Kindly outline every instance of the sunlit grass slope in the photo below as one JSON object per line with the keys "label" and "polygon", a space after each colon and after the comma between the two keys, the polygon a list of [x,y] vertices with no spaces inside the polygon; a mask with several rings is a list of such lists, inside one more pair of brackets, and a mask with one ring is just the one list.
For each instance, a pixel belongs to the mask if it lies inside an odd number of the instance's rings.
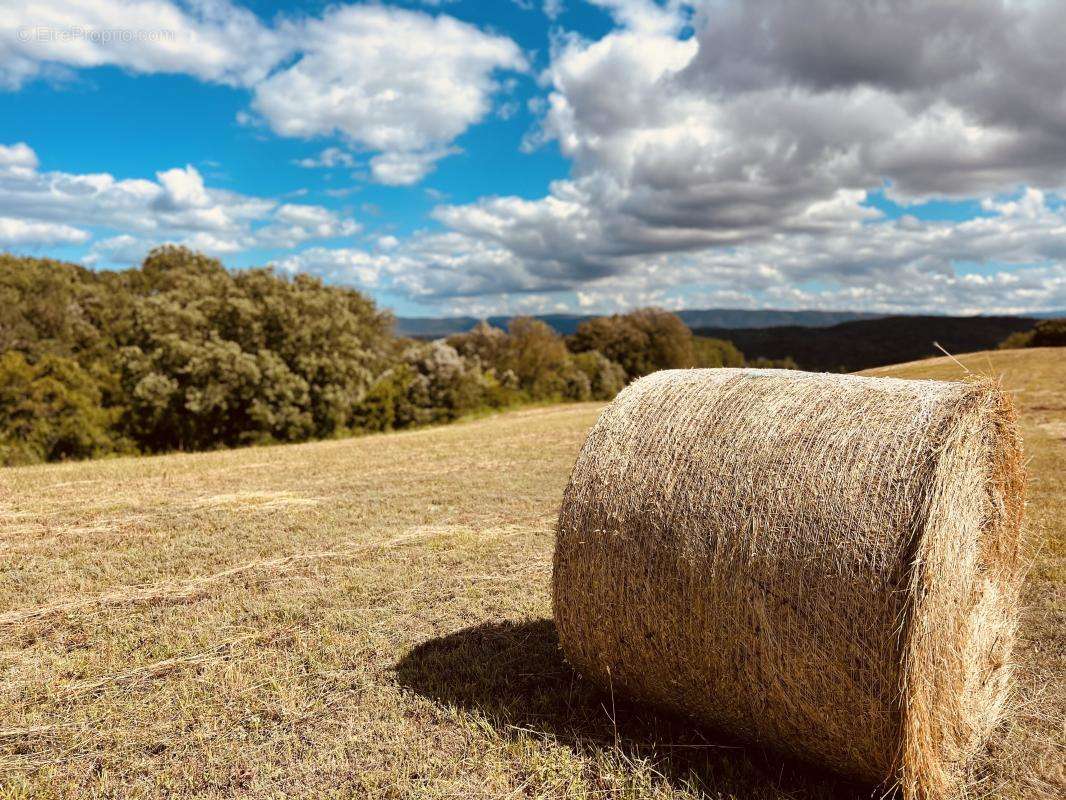
{"label": "sunlit grass slope", "polygon": [[[589,404],[527,410],[437,429],[293,446],[0,470],[0,796],[335,797],[819,798],[856,796],[862,790],[596,694],[561,662],[550,617],[549,584],[554,515],[574,457],[599,407]],[[1017,722],[1002,733],[980,791],[999,798],[1055,797],[1064,786],[1062,745],[1066,499],[1066,350],[1023,350],[962,357],[971,370],[997,373],[1018,396],[1031,471],[1030,538],[1035,564],[1027,594]],[[947,358],[874,371],[909,377],[958,378],[964,371]]]}

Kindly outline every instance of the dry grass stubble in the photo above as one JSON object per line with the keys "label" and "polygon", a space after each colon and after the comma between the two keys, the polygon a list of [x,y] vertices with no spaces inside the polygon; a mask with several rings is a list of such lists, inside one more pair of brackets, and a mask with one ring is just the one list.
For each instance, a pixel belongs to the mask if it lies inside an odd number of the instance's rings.
{"label": "dry grass stubble", "polygon": [[[599,694],[563,663],[550,617],[549,584],[555,512],[575,456],[600,407],[581,405],[523,411],[440,429],[307,445],[0,470],[0,613],[5,621],[0,656],[0,797],[274,797],[489,798],[501,797],[796,798],[857,797],[861,789]],[[1066,423],[1066,383],[1059,350],[992,354],[1008,386],[1017,387],[1032,479],[1029,514],[1039,555],[1026,589],[1027,608],[1020,633],[1020,711],[1014,725],[997,734],[996,760],[978,790],[991,797],[1032,798],[1062,795],[1063,617],[1066,444],[1042,426]],[[902,368],[911,377],[954,377],[959,369],[945,360]]]}

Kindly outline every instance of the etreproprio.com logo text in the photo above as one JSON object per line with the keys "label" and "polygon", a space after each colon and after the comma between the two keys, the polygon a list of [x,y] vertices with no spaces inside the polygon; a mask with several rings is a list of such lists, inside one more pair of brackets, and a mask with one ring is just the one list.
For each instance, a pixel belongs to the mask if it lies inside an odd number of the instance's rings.
{"label": "etreproprio.com logo text", "polygon": [[30,42],[65,43],[85,42],[96,44],[149,42],[172,42],[177,40],[176,31],[165,29],[109,28],[104,29],[75,26],[69,27],[23,26],[17,30],[17,37],[20,42]]}

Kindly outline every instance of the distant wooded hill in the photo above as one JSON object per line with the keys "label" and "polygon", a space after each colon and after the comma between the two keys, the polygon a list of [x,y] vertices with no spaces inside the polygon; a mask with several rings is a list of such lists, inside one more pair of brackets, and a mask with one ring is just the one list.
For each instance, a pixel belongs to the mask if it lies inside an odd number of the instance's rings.
{"label": "distant wooded hill", "polygon": [[807,327],[795,326],[750,328],[734,327],[702,327],[693,331],[699,335],[732,341],[749,358],[793,358],[802,369],[821,371],[852,371],[942,355],[934,343],[938,343],[950,353],[963,353],[994,348],[1012,333],[1030,330],[1038,320],[1034,317],[992,316],[957,317],[945,316],[892,316],[883,318],[854,320],[825,327]]}
{"label": "distant wooded hill", "polygon": [[[841,311],[755,309],[757,310],[717,308],[713,309],[690,309],[674,312],[690,328],[716,327],[731,328],[755,328],[777,326],[794,326],[823,327],[858,319],[873,319],[884,315],[863,312]],[[397,335],[415,338],[437,338],[468,331],[481,320],[475,316],[435,318],[419,317],[397,317],[395,328]],[[563,335],[573,334],[581,323],[602,315],[547,314],[536,317]],[[487,319],[492,326],[506,328],[510,318],[506,316],[494,316]]]}
{"label": "distant wooded hill", "polygon": [[[788,327],[827,328],[855,320],[898,319],[913,318],[854,311],[843,311],[711,308],[713,309],[690,309],[674,312],[690,329],[762,329]],[[468,331],[474,327],[480,319],[472,316],[458,317],[397,317],[395,330],[397,335],[421,339],[433,339]],[[565,336],[573,334],[581,323],[598,315],[548,314],[535,317]],[[1066,316],[1066,310],[1033,313],[1024,318],[1030,328],[1034,319],[1058,318]],[[487,320],[491,325],[505,329],[510,318],[506,316],[492,316]],[[963,319],[1004,319],[991,317],[968,317]],[[941,319],[954,319],[950,317],[912,317],[916,319],[936,318]]]}

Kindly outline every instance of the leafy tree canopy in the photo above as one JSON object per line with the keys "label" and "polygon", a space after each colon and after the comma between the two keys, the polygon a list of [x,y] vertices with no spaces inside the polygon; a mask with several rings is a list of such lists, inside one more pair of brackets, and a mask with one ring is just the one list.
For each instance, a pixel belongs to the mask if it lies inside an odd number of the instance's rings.
{"label": "leafy tree canopy", "polygon": [[217,260],[181,247],[165,246],[153,250],[138,269],[103,273],[56,261],[0,255],[0,463],[23,463],[129,452],[194,450],[261,442],[294,441],[447,422],[469,414],[525,402],[611,399],[629,380],[664,368],[743,365],[743,355],[727,341],[695,337],[675,315],[652,308],[585,322],[568,341],[543,322],[527,316],[511,320],[507,332],[483,322],[468,332],[430,343],[395,338],[392,317],[363,294],[306,275],[284,276],[270,269],[228,270]]}

